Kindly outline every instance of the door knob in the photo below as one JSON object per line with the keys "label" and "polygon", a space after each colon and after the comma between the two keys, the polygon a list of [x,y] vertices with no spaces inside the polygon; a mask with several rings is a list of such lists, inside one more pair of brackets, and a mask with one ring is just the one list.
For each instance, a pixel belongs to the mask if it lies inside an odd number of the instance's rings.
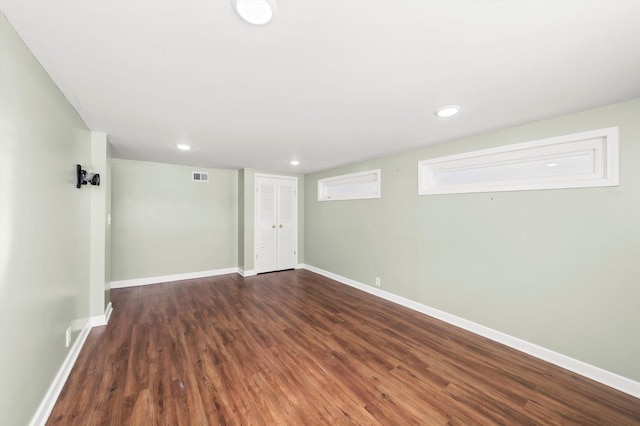
{"label": "door knob", "polygon": [[276,224],[272,225],[272,228],[275,229],[276,225],[274,225]]}
{"label": "door knob", "polygon": [[281,224],[280,223],[279,228],[282,228],[284,226]]}

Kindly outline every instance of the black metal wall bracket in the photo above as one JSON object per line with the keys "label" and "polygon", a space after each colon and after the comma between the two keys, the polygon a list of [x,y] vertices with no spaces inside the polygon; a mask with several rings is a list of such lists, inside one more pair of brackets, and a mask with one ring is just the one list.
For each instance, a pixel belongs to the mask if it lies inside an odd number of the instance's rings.
{"label": "black metal wall bracket", "polygon": [[87,174],[86,170],[83,170],[81,165],[77,163],[76,170],[76,175],[77,179],[76,182],[76,187],[80,189],[82,185],[86,185],[87,183],[91,183],[91,185],[100,186],[100,175],[96,173],[91,173]]}
{"label": "black metal wall bracket", "polygon": [[86,181],[84,181],[84,176],[86,175],[86,171],[82,169],[81,165],[77,163],[76,170],[77,182],[76,187],[81,189],[81,185],[86,184]]}

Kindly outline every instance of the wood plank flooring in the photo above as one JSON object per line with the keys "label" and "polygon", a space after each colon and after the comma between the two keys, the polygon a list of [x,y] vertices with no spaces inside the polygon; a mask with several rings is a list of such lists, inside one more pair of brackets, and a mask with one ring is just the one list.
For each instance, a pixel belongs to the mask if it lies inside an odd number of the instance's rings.
{"label": "wood plank flooring", "polygon": [[640,400],[496,343],[302,269],[243,278],[236,274],[180,282],[111,290],[114,311],[109,325],[92,330],[47,424],[98,425],[303,425],[328,424],[397,425],[542,424],[640,425]]}

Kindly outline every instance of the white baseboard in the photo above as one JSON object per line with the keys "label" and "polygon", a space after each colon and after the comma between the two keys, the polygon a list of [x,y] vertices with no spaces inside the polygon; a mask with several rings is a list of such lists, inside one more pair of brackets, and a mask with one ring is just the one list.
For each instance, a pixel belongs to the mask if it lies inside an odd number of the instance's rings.
{"label": "white baseboard", "polygon": [[41,425],[45,424],[56,402],[88,336],[91,329],[94,327],[107,325],[113,310],[111,301],[109,302],[103,315],[94,316],[85,321],[85,325],[83,326],[79,335],[67,355],[34,416],[30,424],[32,426]]}
{"label": "white baseboard", "polygon": [[229,268],[205,271],[189,273],[185,273],[172,275],[142,278],[115,281],[111,281],[110,289],[118,288],[122,288],[146,285],[162,283],[199,278],[201,278],[234,273],[238,273],[238,268],[234,267],[235,268]]}
{"label": "white baseboard", "polygon": [[78,337],[73,344],[62,364],[30,423],[30,426],[39,426],[45,424],[72,369],[85,342],[91,329],[91,321],[87,320]]}
{"label": "white baseboard", "polygon": [[237,271],[237,273],[244,277],[248,277],[257,275],[257,273],[255,270],[255,269],[250,270],[246,270],[246,271],[240,268],[238,268]]}
{"label": "white baseboard", "polygon": [[106,309],[105,310],[105,321],[104,325],[108,324],[111,315],[113,311],[113,306],[111,302],[109,302]]}
{"label": "white baseboard", "polygon": [[638,398],[640,398],[640,383],[630,379],[589,364],[515,337],[465,319],[388,292],[324,270],[310,265],[303,265],[304,269],[311,271],[358,289],[414,310],[495,341],[553,364]]}
{"label": "white baseboard", "polygon": [[90,321],[91,327],[103,326],[107,325],[113,309],[112,307],[112,303],[110,301],[107,306],[103,315],[94,316],[90,318]]}

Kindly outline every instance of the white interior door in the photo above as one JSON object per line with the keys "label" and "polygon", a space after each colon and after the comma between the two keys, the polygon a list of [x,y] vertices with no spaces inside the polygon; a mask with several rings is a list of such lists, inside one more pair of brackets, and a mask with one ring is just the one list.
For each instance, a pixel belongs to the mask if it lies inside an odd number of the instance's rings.
{"label": "white interior door", "polygon": [[256,176],[255,247],[256,258],[255,267],[257,273],[294,268],[297,263],[297,178],[281,177],[275,177],[264,175]]}
{"label": "white interior door", "polygon": [[276,179],[263,177],[256,178],[256,221],[255,225],[256,233],[256,240],[255,244],[256,248],[256,273],[276,270],[277,264],[277,221],[276,200],[277,196],[276,189]]}
{"label": "white interior door", "polygon": [[277,186],[277,231],[277,249],[276,270],[281,270],[295,268],[297,261],[297,243],[296,232],[297,228],[296,213],[297,202],[296,193],[296,189],[297,183],[291,180],[278,179]]}

